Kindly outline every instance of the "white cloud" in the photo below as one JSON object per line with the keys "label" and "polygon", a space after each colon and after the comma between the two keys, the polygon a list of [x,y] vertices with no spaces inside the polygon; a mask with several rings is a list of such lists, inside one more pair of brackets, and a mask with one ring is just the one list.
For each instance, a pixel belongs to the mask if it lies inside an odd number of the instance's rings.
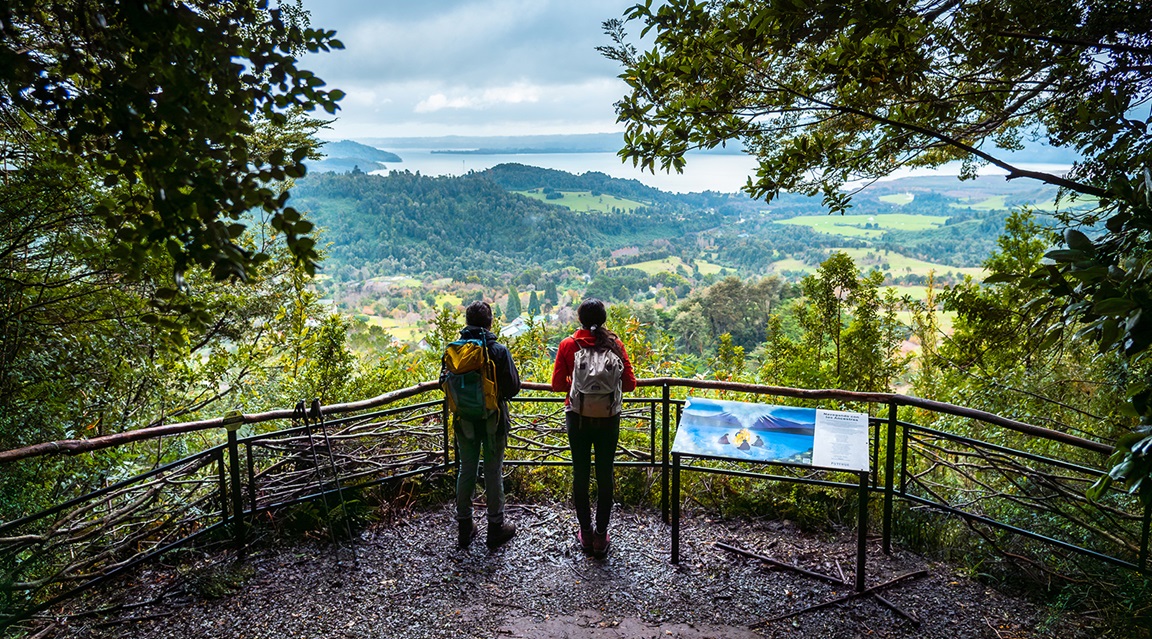
{"label": "white cloud", "polygon": [[627,89],[617,77],[619,67],[599,54],[594,47],[608,43],[599,26],[604,20],[620,16],[635,0],[423,0],[392,0],[375,4],[357,0],[303,0],[316,28],[335,29],[346,50],[305,57],[300,64],[346,94],[329,135],[337,137],[472,135],[543,133],[587,133],[619,130],[612,105]]}
{"label": "white cloud", "polygon": [[417,103],[413,110],[417,113],[430,113],[444,109],[483,109],[494,105],[509,104],[535,103],[539,101],[541,92],[539,87],[523,84],[504,87],[489,88],[479,92],[461,92],[452,97],[439,93],[431,95]]}

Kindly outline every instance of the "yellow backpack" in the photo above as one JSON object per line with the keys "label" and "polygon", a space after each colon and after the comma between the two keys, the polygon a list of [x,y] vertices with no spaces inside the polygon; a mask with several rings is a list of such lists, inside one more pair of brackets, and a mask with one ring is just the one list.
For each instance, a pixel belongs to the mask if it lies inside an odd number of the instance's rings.
{"label": "yellow backpack", "polygon": [[471,421],[482,421],[498,409],[498,394],[496,378],[495,364],[489,356],[487,345],[483,339],[461,339],[448,344],[442,359],[444,373],[441,384],[446,396],[450,410],[459,417]]}

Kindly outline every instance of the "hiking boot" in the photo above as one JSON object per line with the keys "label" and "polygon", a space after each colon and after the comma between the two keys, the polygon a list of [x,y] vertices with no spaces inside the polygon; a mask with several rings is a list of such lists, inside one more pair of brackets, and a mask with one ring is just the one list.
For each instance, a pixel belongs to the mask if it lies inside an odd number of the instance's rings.
{"label": "hiking boot", "polygon": [[592,538],[592,554],[598,558],[603,558],[609,550],[611,545],[608,534],[606,531],[602,533],[599,532],[594,534]]}
{"label": "hiking boot", "polygon": [[478,527],[472,519],[466,520],[458,520],[458,548],[462,549],[467,548],[476,537],[478,533]]}
{"label": "hiking boot", "polygon": [[489,549],[494,549],[502,545],[511,539],[515,534],[516,529],[515,525],[506,522],[497,524],[490,522],[488,526],[486,543]]}
{"label": "hiking boot", "polygon": [[580,527],[575,535],[582,551],[587,554],[591,554],[593,551],[593,540],[594,538],[593,531],[590,527],[586,528]]}

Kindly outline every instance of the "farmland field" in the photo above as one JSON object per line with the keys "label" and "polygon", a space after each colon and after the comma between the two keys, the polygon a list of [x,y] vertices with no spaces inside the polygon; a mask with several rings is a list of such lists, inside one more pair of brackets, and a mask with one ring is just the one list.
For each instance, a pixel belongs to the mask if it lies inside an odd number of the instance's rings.
{"label": "farmland field", "polygon": [[435,296],[436,307],[439,308],[446,304],[455,307],[462,305],[462,298],[458,295],[441,291],[438,291]]}
{"label": "farmland field", "polygon": [[891,194],[880,196],[878,199],[885,202],[898,205],[902,205],[910,203],[914,200],[914,196],[910,193],[905,193],[903,194]]}
{"label": "farmland field", "polygon": [[[836,235],[851,237],[876,238],[889,230],[919,231],[943,226],[948,218],[944,216],[932,216],[894,213],[894,214],[862,215],[814,215],[802,216],[776,221],[777,224],[787,224],[807,226],[816,231]],[[874,228],[864,228],[866,224],[871,224]]]}
{"label": "farmland field", "polygon": [[641,202],[620,198],[607,194],[595,195],[587,191],[562,191],[563,198],[549,200],[540,188],[529,191],[512,191],[514,193],[535,199],[542,202],[563,206],[578,212],[596,211],[609,212],[614,209],[629,212],[645,205]]}
{"label": "farmland field", "polygon": [[423,334],[419,329],[418,325],[407,321],[390,317],[384,317],[373,315],[369,315],[368,320],[369,324],[381,327],[389,334],[397,340],[402,341],[417,341]]}
{"label": "farmland field", "polygon": [[[690,271],[691,269],[676,255],[658,260],[653,260],[607,269],[632,268],[640,270],[650,276],[662,272],[674,272],[681,266]],[[724,268],[719,265],[698,259],[695,263],[702,275],[717,274]]]}
{"label": "farmland field", "polygon": [[1002,210],[1008,208],[1005,202],[1007,196],[999,195],[975,202],[953,203],[948,205],[953,208],[970,208],[976,210]]}
{"label": "farmland field", "polygon": [[[984,279],[984,269],[977,267],[963,268],[923,261],[893,252],[870,249],[846,248],[837,250],[847,254],[861,271],[867,271],[877,267],[893,276],[910,274],[927,276],[930,271],[934,271],[937,276],[943,276],[950,273],[957,275],[970,275],[978,280]],[[805,264],[798,259],[786,259],[771,263],[776,273],[787,271],[801,271],[805,273],[814,273],[817,267]]]}

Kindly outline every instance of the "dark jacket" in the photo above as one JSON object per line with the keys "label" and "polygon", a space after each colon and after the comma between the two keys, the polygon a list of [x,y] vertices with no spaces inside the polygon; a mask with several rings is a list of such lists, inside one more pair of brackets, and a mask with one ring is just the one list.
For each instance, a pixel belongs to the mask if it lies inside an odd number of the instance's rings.
{"label": "dark jacket", "polygon": [[[496,335],[484,328],[469,325],[460,331],[460,339],[483,339],[487,345],[489,354],[495,365],[497,386],[500,408],[500,414],[499,427],[502,432],[506,432],[510,424],[510,415],[507,401],[518,394],[521,388],[521,381],[516,367],[508,349],[497,341]],[[441,375],[441,382],[443,382],[445,372],[442,368]]]}

